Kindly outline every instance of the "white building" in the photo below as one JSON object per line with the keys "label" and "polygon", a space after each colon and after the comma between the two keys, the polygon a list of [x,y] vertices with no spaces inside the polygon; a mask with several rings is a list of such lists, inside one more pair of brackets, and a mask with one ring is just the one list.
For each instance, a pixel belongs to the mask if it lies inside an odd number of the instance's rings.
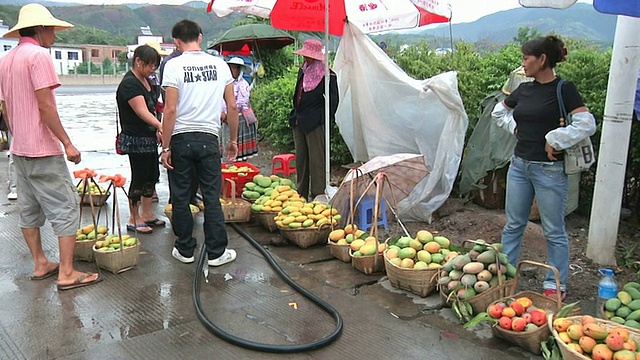
{"label": "white building", "polygon": [[[83,62],[83,53],[82,48],[71,45],[60,44],[56,44],[50,49],[48,49],[51,55],[57,75],[67,75],[70,69],[74,69],[75,67]],[[8,26],[4,25],[3,20],[0,20],[0,57],[4,56],[9,51],[19,44],[17,39],[10,39],[2,38],[3,35],[8,32],[9,28]]]}
{"label": "white building", "polygon": [[149,26],[140,27],[141,33],[137,37],[137,43],[135,44],[127,45],[128,54],[128,58],[132,57],[133,53],[138,46],[146,44],[150,41],[154,41],[160,44],[161,49],[167,51],[169,54],[175,50],[175,45],[172,43],[163,43],[163,35],[153,35]]}
{"label": "white building", "polygon": [[74,69],[84,61],[83,56],[83,47],[64,44],[55,44],[49,50],[51,54],[55,69],[58,75],[68,75],[70,70]]}

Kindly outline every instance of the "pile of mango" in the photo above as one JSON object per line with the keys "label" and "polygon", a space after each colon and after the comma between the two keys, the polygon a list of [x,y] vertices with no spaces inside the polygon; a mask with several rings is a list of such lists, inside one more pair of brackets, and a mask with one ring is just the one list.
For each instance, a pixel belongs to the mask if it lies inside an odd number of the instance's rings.
{"label": "pile of mango", "polygon": [[295,190],[295,184],[289,178],[281,178],[276,175],[266,176],[259,174],[253,177],[252,181],[246,183],[243,188],[242,195],[245,198],[251,200],[256,200],[263,195],[270,196],[274,190],[280,186],[289,186],[290,188]]}
{"label": "pile of mango", "polygon": [[221,172],[224,173],[238,173],[238,176],[247,176],[249,172],[250,173],[254,171],[251,167],[247,166],[238,166],[234,164],[233,165],[227,166],[222,166]]}
{"label": "pile of mango", "polygon": [[606,301],[604,305],[604,313],[606,318],[614,322],[635,328],[640,330],[640,284],[636,282],[629,282],[624,285],[622,290],[617,293],[616,297]]}
{"label": "pile of mango", "polygon": [[96,241],[94,249],[100,252],[107,252],[119,250],[121,246],[124,246],[124,250],[128,247],[135,246],[137,243],[137,238],[131,237],[127,234],[121,236],[121,238],[115,234],[111,234],[106,236],[103,240]]}
{"label": "pile of mango", "polygon": [[274,218],[276,225],[280,228],[317,228],[324,225],[336,225],[341,218],[336,209],[317,201],[307,203],[302,199],[287,199],[282,204],[282,208]]}
{"label": "pile of mango", "polygon": [[102,235],[105,235],[108,231],[107,226],[98,226],[96,230],[95,225],[91,224],[81,228],[76,231],[76,241],[94,240]]}
{"label": "pile of mango", "polygon": [[[193,213],[197,213],[201,210],[200,209],[198,206],[191,204],[189,204],[190,211]],[[172,211],[172,204],[168,204],[165,208],[165,210],[163,211],[171,213]],[[222,200],[221,203],[222,205]]]}
{"label": "pile of mango", "polygon": [[638,339],[636,335],[623,326],[617,327],[606,327],[599,324],[598,320],[588,315],[584,315],[576,319],[560,318],[555,318],[552,324],[554,329],[557,333],[556,337],[570,348],[589,359],[600,360],[633,360],[640,359],[640,352],[638,352]]}
{"label": "pile of mango", "polygon": [[380,243],[378,244],[375,237],[371,236],[366,232],[360,229],[354,224],[348,224],[342,229],[333,230],[328,237],[331,242],[337,245],[348,245],[352,251],[353,257],[368,256],[374,255],[377,253],[383,253],[386,248],[386,243]]}
{"label": "pile of mango", "polygon": [[295,190],[288,185],[280,185],[269,190],[267,194],[262,195],[253,202],[251,209],[255,212],[279,212],[285,208],[291,203],[293,203],[299,207],[307,201],[303,198]]}
{"label": "pile of mango", "polygon": [[[107,194],[107,190],[105,188],[98,184],[94,182],[89,182],[89,189],[86,190],[85,194],[90,194],[95,196],[98,195],[105,195]],[[84,189],[84,184],[85,183],[81,182],[77,185],[77,191],[80,196],[82,196]]]}
{"label": "pile of mango", "polygon": [[435,236],[430,232],[426,230],[421,230],[417,232],[415,239],[407,236],[401,237],[395,241],[389,241],[389,247],[385,253],[385,257],[394,265],[398,267],[405,268],[421,269],[426,268],[439,268],[448,260],[458,255],[458,253],[449,249],[451,243],[448,238],[439,235]]}
{"label": "pile of mango", "polygon": [[[508,262],[507,254],[502,253],[502,244],[492,244],[492,247],[487,247],[483,240],[479,239],[472,249],[466,254],[460,254],[449,258],[443,266],[438,283],[439,287],[445,294],[450,295],[453,291],[459,300],[466,300],[491,288],[499,284],[500,277],[503,282],[515,277],[516,268]],[[498,257],[498,263],[496,263],[496,257]]]}

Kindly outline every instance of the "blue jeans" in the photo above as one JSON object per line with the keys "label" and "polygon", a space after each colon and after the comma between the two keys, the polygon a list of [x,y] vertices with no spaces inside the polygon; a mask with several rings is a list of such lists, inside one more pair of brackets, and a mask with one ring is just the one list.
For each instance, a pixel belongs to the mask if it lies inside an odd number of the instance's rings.
{"label": "blue jeans", "polygon": [[174,135],[171,139],[171,161],[174,168],[171,175],[173,180],[170,182],[171,198],[173,208],[172,223],[177,238],[175,246],[183,256],[192,257],[197,244],[196,239],[192,237],[193,229],[193,218],[189,206],[192,192],[191,187],[193,175],[197,177],[204,203],[204,233],[206,248],[209,260],[220,257],[224,252],[228,244],[228,240],[223,212],[219,201],[222,177],[221,172],[221,161],[217,136],[210,134],[195,132]]}
{"label": "blue jeans", "polygon": [[[514,156],[511,161],[507,177],[506,202],[505,208],[507,220],[502,236],[502,244],[511,264],[516,266],[519,260],[522,238],[529,218],[534,196],[537,202],[543,231],[547,244],[548,263],[557,268],[560,274],[561,291],[566,291],[569,262],[569,242],[565,227],[564,215],[568,192],[568,179],[564,171],[564,162],[547,162],[527,161]],[[543,285],[543,289],[556,289],[554,274],[548,270]]]}

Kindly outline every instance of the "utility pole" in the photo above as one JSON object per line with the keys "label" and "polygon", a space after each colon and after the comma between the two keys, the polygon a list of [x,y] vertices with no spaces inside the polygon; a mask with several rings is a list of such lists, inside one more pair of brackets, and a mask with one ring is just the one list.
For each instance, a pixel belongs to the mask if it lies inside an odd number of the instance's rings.
{"label": "utility pole", "polygon": [[587,256],[595,262],[604,265],[616,265],[615,250],[618,231],[627,160],[628,149],[631,129],[632,116],[638,69],[640,65],[640,38],[637,33],[640,28],[640,18],[629,17],[618,15],[617,20],[607,91],[597,167],[588,238]]}

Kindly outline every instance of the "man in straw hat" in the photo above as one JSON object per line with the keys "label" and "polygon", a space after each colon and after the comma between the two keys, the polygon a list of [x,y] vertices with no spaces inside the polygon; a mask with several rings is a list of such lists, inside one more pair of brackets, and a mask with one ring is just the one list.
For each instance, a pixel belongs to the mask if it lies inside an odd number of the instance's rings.
{"label": "man in straw hat", "polygon": [[[32,280],[42,280],[57,274],[57,290],[66,290],[97,283],[103,279],[98,274],[78,272],[73,266],[75,236],[79,218],[79,200],[64,158],[76,164],[80,162],[81,155],[69,138],[59,119],[53,90],[60,85],[48,50],[55,40],[55,31],[74,27],[70,23],[54,18],[44,6],[37,4],[27,4],[21,8],[17,24],[5,34],[4,38],[19,38],[19,45],[0,60],[0,98],[5,116],[14,137],[11,150],[17,175],[18,202],[22,232],[35,264]],[[48,219],[59,241],[60,263],[50,262],[42,250],[40,229],[44,224]]]}

